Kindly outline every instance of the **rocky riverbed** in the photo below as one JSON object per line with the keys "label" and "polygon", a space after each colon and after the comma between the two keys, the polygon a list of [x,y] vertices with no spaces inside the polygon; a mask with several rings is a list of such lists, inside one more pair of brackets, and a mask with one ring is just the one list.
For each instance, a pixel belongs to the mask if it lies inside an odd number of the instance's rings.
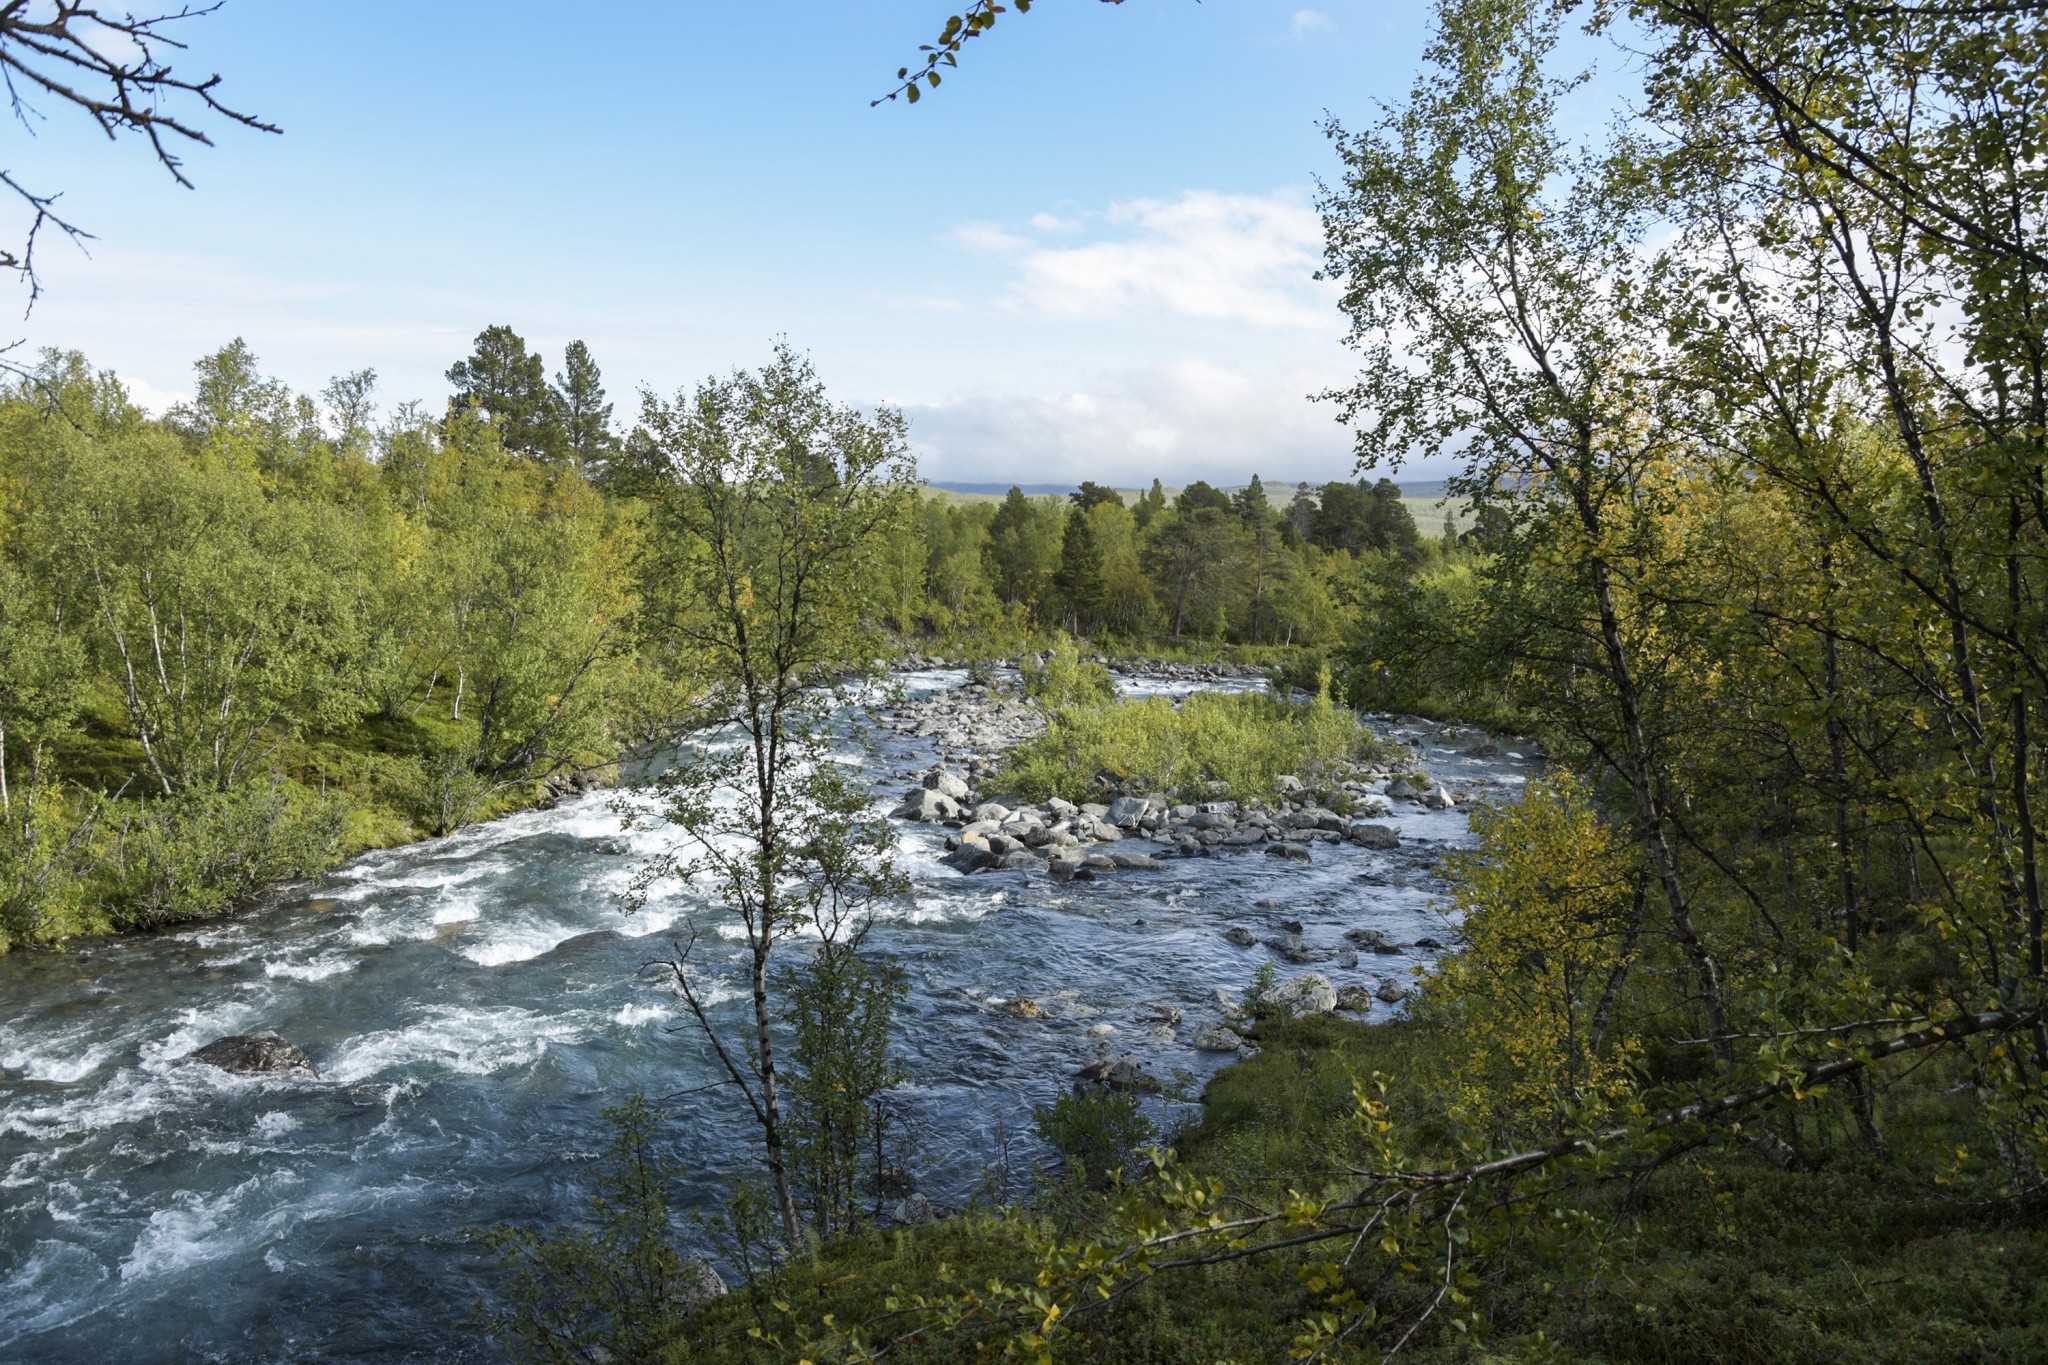
{"label": "rocky riverbed", "polygon": [[[746,958],[723,907],[700,887],[663,883],[628,917],[619,896],[669,839],[659,825],[624,825],[613,794],[567,788],[555,803],[421,844],[371,853],[218,922],[0,959],[0,1359],[58,1362],[489,1360],[492,1352],[456,1322],[499,1284],[489,1257],[454,1230],[504,1219],[557,1224],[586,1214],[603,1107],[636,1090],[662,1099],[660,1142],[681,1160],[680,1212],[713,1210],[750,1157],[753,1121],[670,986],[642,967],[691,941],[716,1026],[746,1029]],[[974,692],[953,670],[899,678],[912,703],[863,750],[883,813],[941,768],[967,784],[968,805],[946,820],[897,821],[897,860],[912,890],[880,907],[869,944],[902,964],[908,984],[893,1049],[907,1079],[891,1097],[892,1164],[915,1178],[886,1192],[903,1222],[967,1198],[996,1168],[1022,1172],[1038,1157],[1031,1112],[1078,1081],[1143,1091],[1163,1123],[1239,1052],[1243,1001],[1270,963],[1292,1008],[1386,1012],[1457,934],[1438,912],[1440,856],[1466,839],[1467,796],[1511,794],[1529,765],[1513,743],[1482,757],[1485,736],[1400,718],[1375,718],[1375,728],[1411,747],[1456,803],[1441,810],[1398,796],[1383,775],[1242,810],[1180,812],[1121,791],[1072,809],[1020,801],[996,824],[1044,828],[1029,865],[964,873],[945,861],[966,845],[976,808],[999,799],[986,767],[1029,722],[1006,692]],[[1196,686],[1247,687],[1256,679],[1123,678],[1127,690],[1175,697]],[[1075,850],[1089,857],[1135,852],[1157,864],[1058,877]],[[1345,803],[1343,831],[1290,822]],[[1353,840],[1361,822],[1395,831],[1391,847]],[[1265,847],[1302,848],[1310,861],[1266,855]]]}

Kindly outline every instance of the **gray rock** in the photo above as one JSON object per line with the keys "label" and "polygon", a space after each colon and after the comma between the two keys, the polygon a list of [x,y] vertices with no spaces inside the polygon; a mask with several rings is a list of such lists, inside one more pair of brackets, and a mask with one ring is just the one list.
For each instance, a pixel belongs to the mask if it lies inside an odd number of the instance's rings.
{"label": "gray rock", "polygon": [[885,1212],[891,1221],[902,1226],[915,1226],[930,1222],[934,1217],[934,1210],[928,1197],[921,1192],[908,1195],[885,1206]]}
{"label": "gray rock", "polygon": [[1445,810],[1454,807],[1456,803],[1455,799],[1447,789],[1441,785],[1437,785],[1424,795],[1422,799],[1424,806],[1434,810]]}
{"label": "gray rock", "polygon": [[1163,1089],[1161,1083],[1144,1070],[1135,1059],[1127,1055],[1120,1055],[1082,1067],[1074,1075],[1076,1080],[1082,1083],[1100,1085],[1115,1090],[1155,1093]]}
{"label": "gray rock", "polygon": [[1224,936],[1227,941],[1237,946],[1246,947],[1257,946],[1258,938],[1250,931],[1240,926],[1233,926],[1225,932]]}
{"label": "gray rock", "polygon": [[1390,851],[1398,848],[1400,844],[1399,832],[1388,826],[1374,823],[1360,822],[1349,826],[1348,836],[1353,843],[1367,849],[1379,851]]}
{"label": "gray rock", "polygon": [[893,813],[896,818],[920,822],[940,821],[957,818],[961,809],[955,799],[929,788],[919,788],[913,790]]}
{"label": "gray rock", "polygon": [[1346,931],[1343,936],[1345,940],[1363,948],[1376,949],[1386,941],[1384,932],[1378,928],[1360,927]]}
{"label": "gray rock", "polygon": [[1374,993],[1378,1000],[1387,1004],[1397,1004],[1407,998],[1408,991],[1399,981],[1389,978],[1380,981]]}
{"label": "gray rock", "polygon": [[1103,819],[1109,816],[1111,807],[1104,804],[1091,802],[1080,805],[1080,812],[1097,820]]}
{"label": "gray rock", "polygon": [[1155,871],[1164,870],[1165,864],[1158,859],[1138,852],[1126,850],[1116,850],[1107,855],[1115,866],[1121,869]]}
{"label": "gray rock", "polygon": [[1126,829],[1136,828],[1142,818],[1148,811],[1149,805],[1145,798],[1130,796],[1120,796],[1113,799],[1106,810],[1106,819],[1113,825]]}
{"label": "gray rock", "polygon": [[681,1266],[680,1281],[671,1298],[671,1304],[679,1313],[688,1314],[710,1300],[728,1294],[728,1288],[714,1266],[700,1256],[690,1255]]}
{"label": "gray rock", "polygon": [[1299,965],[1320,961],[1320,955],[1311,949],[1299,937],[1289,936],[1266,939],[1264,944],[1284,960]]}
{"label": "gray rock", "polygon": [[959,848],[942,860],[942,864],[965,875],[990,866],[998,860],[989,848],[977,843],[963,842]]}
{"label": "gray rock", "polygon": [[971,814],[974,821],[990,821],[999,824],[1010,817],[1012,809],[998,803],[985,801],[974,808]]}
{"label": "gray rock", "polygon": [[965,800],[971,792],[965,780],[947,768],[939,767],[924,776],[922,785],[928,790],[940,793],[956,802]]}
{"label": "gray rock", "polygon": [[1425,937],[1416,939],[1414,947],[1436,952],[1444,951],[1444,945],[1432,937]]}
{"label": "gray rock", "polygon": [[1419,800],[1422,795],[1422,789],[1416,786],[1405,777],[1398,777],[1389,782],[1385,790],[1385,796],[1390,800]]}
{"label": "gray rock", "polygon": [[1349,984],[1338,988],[1336,998],[1336,1008],[1341,1011],[1363,1015],[1370,1013],[1374,1002],[1372,992],[1360,985]]}
{"label": "gray rock", "polygon": [[996,866],[1003,870],[1014,870],[1031,871],[1043,869],[1046,865],[1034,852],[1022,851],[1004,855],[997,861]]}
{"label": "gray rock", "polygon": [[1138,1017],[1142,1022],[1178,1025],[1184,1017],[1181,1007],[1157,1002],[1147,1002],[1138,1009]]}
{"label": "gray rock", "polygon": [[1261,829],[1236,830],[1223,836],[1221,845],[1228,847],[1253,847],[1265,841],[1266,836]]}
{"label": "gray rock", "polygon": [[1288,842],[1269,844],[1265,850],[1268,856],[1296,862],[1307,863],[1312,862],[1312,856],[1307,848],[1300,844]]}
{"label": "gray rock", "polygon": [[223,1037],[188,1054],[191,1058],[230,1072],[243,1074],[258,1073],[301,1075],[317,1078],[317,1070],[305,1052],[273,1031],[266,1030],[250,1034]]}
{"label": "gray rock", "polygon": [[1335,990],[1328,978],[1319,973],[1311,972],[1301,974],[1275,986],[1262,1002],[1269,1007],[1287,1012],[1297,1016],[1326,1014],[1335,1010],[1337,1002]]}
{"label": "gray rock", "polygon": [[1238,1051],[1243,1041],[1239,1034],[1221,1024],[1209,1024],[1198,1030],[1193,1039],[1193,1045],[1198,1051],[1227,1053]]}

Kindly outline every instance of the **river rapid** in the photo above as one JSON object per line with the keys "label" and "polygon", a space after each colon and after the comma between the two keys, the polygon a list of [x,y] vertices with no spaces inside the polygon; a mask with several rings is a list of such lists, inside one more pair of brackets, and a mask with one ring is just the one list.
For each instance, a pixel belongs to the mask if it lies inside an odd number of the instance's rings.
{"label": "river rapid", "polygon": [[[316,881],[282,888],[235,917],[181,930],[0,958],[0,1360],[27,1362],[464,1361],[499,1358],[457,1320],[493,1290],[492,1268],[462,1230],[503,1220],[563,1222],[585,1214],[603,1107],[632,1090],[668,1096],[715,1080],[709,1049],[648,963],[694,923],[705,927],[698,957],[721,975],[713,1013],[733,1023],[743,1006],[738,945],[703,896],[670,886],[628,918],[616,898],[666,835],[624,828],[606,792],[355,860]],[[1165,869],[1063,885],[1023,871],[960,875],[940,865],[944,827],[902,826],[899,857],[915,889],[880,913],[871,944],[907,967],[912,991],[898,1017],[898,1047],[910,1081],[894,1096],[910,1140],[900,1157],[940,1207],[965,1199],[992,1169],[1022,1170],[1040,1156],[1029,1114],[1113,1046],[1163,1078],[1186,1072],[1191,1095],[1226,1059],[1191,1049],[1195,1029],[1216,1019],[1215,987],[1242,992],[1271,951],[1227,943],[1232,925],[1267,938],[1295,919],[1337,985],[1401,978],[1433,956],[1418,949],[1337,966],[1345,930],[1370,926],[1398,944],[1451,936],[1433,909],[1435,859],[1467,836],[1465,813],[1399,807],[1400,850],[1317,844],[1307,866],[1249,853],[1169,860]],[[687,1169],[679,1208],[707,1208],[754,1151],[755,1131],[737,1096],[714,1088],[667,1102],[661,1138]],[[1476,734],[1416,723],[1377,727],[1422,749],[1426,768],[1452,788],[1512,799],[1530,766],[1520,755],[1464,756]],[[231,1075],[186,1056],[216,1037],[273,1028],[312,1054],[320,1079]],[[880,803],[900,797],[906,773],[935,761],[929,742],[887,736],[870,759]],[[913,695],[959,685],[963,674],[937,670],[900,677]],[[1150,1001],[1186,1010],[1177,1030],[1140,1021]],[[1018,995],[1041,1004],[1036,1019],[1000,1007]],[[1152,1101],[1162,1128],[1187,1111]],[[1187,691],[1135,678],[1125,691]]]}

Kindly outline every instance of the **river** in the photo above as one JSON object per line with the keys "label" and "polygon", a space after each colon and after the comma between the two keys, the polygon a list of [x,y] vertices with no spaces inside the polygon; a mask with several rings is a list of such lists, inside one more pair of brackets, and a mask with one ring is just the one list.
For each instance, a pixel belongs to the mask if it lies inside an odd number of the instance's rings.
{"label": "river", "polygon": [[[23,1362],[472,1361],[498,1354],[457,1322],[494,1279],[463,1229],[500,1220],[561,1221],[585,1212],[602,1107],[634,1089],[667,1096],[713,1080],[709,1050],[647,963],[693,922],[704,925],[725,984],[712,993],[728,1020],[741,1008],[737,947],[703,897],[673,887],[628,919],[616,899],[663,834],[624,830],[606,792],[357,859],[315,881],[282,888],[234,917],[183,929],[0,957],[0,1359]],[[1402,806],[1403,848],[1389,853],[1318,844],[1308,867],[1252,854],[1198,858],[1070,886],[1018,872],[960,876],[938,864],[943,828],[904,827],[899,852],[914,893],[881,913],[871,943],[907,966],[912,991],[898,1018],[908,1165],[937,1204],[964,1199],[990,1169],[1038,1157],[1029,1114],[1106,1047],[1089,1029],[1102,1023],[1156,1075],[1200,1080],[1225,1062],[1189,1046],[1221,986],[1241,991],[1270,952],[1229,945],[1222,930],[1240,924],[1263,936],[1298,918],[1310,945],[1339,950],[1344,930],[1370,925],[1399,943],[1448,934],[1432,909],[1434,858],[1467,835],[1464,813]],[[669,1102],[661,1137],[687,1168],[680,1208],[708,1206],[751,1152],[756,1135],[736,1096],[713,1089]],[[234,1076],[186,1058],[215,1037],[273,1027],[313,1056],[320,1079]],[[1475,759],[1455,752],[1473,736],[1395,725],[1441,779],[1512,795],[1529,767],[1517,754]],[[901,794],[899,773],[933,761],[928,744],[889,736],[872,762],[881,801]],[[1421,952],[1320,969],[1339,984],[1401,975],[1430,957]],[[1179,1029],[1159,1032],[1137,1016],[1153,1000],[1187,1010]],[[931,671],[900,678],[911,693],[958,685],[961,674]],[[1042,1018],[1019,1018],[998,1003],[1021,994],[1042,1003]],[[1133,681],[1126,691],[1186,690]]]}

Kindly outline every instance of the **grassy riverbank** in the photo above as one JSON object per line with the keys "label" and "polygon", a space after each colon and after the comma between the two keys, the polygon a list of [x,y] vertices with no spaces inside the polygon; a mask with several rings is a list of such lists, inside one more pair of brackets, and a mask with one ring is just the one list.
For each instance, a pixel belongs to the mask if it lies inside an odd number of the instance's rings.
{"label": "grassy riverbank", "polygon": [[[1996,1360],[2036,1359],[2048,1341],[2048,1238],[2033,1220],[1988,1214],[1975,1180],[1938,1184],[1938,1162],[1901,1156],[1890,1162],[1844,1155],[1811,1172],[1784,1171],[1729,1134],[1727,1140],[1639,1179],[1590,1183],[1552,1216],[1528,1219],[1475,1268],[1479,1333],[1454,1330],[1440,1313],[1408,1345],[1409,1358],[1440,1361],[1721,1362]],[[1371,1026],[1325,1017],[1261,1024],[1259,1056],[1224,1070],[1209,1085],[1201,1118],[1174,1141],[1188,1169],[1256,1199],[1350,1189],[1342,1178],[1316,1174],[1370,1159],[1352,1091],[1356,1077],[1395,1076],[1393,1120],[1417,1139],[1419,1153],[1452,1164],[1463,1157],[1429,1078],[1446,1072],[1459,1035],[1430,1019]],[[1095,1215],[1069,1190],[1031,1210],[1006,1214],[981,1207],[921,1228],[874,1232],[800,1256],[760,1305],[738,1291],[681,1322],[669,1360],[778,1361],[794,1358],[750,1335],[764,1325],[791,1343],[831,1321],[907,1334],[888,1360],[930,1362],[978,1359],[974,1336],[929,1329],[898,1292],[944,1293],[1000,1280],[1027,1283],[1039,1267],[1023,1237],[1085,1230]],[[1073,1325],[1061,1357],[1126,1365],[1283,1360],[1301,1319],[1318,1309],[1301,1271],[1328,1248],[1309,1248],[1166,1274]],[[1974,1107],[1925,1072],[1887,1094],[1884,1118],[1925,1154],[1982,1139]]]}

